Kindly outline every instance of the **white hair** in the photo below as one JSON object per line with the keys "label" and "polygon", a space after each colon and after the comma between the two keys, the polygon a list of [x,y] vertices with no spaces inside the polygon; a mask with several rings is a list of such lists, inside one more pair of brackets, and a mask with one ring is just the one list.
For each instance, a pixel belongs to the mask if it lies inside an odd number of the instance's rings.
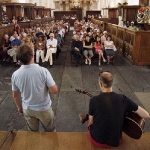
{"label": "white hair", "polygon": [[5,34],[4,37],[9,38],[8,34]]}

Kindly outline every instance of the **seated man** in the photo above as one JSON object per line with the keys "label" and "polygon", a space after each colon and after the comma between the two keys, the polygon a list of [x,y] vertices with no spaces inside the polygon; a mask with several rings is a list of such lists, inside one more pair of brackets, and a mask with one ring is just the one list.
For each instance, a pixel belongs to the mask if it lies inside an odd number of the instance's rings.
{"label": "seated man", "polygon": [[82,58],[82,43],[79,39],[79,37],[77,34],[75,37],[75,40],[72,42],[71,53],[72,54],[75,56],[76,60],[76,66],[80,65],[79,64],[79,59]]}
{"label": "seated man", "polygon": [[135,31],[139,30],[134,24],[133,20],[131,23],[131,26],[128,27],[128,29],[135,30]]}
{"label": "seated man", "polygon": [[56,53],[57,49],[57,41],[58,40],[54,39],[54,35],[52,32],[50,35],[50,39],[47,40],[47,45],[46,43],[47,49],[47,55],[46,53],[45,61],[48,61],[49,58],[50,66],[54,65],[53,64],[53,62],[52,53]]}
{"label": "seated man", "polygon": [[0,51],[0,58],[2,62],[5,62],[7,60],[8,56],[8,55],[7,51],[11,48],[11,43],[9,39],[9,37],[6,33],[4,36],[4,41],[2,47],[2,51]]}
{"label": "seated man", "polygon": [[61,43],[62,45],[60,34],[59,36],[58,32],[55,32],[55,38],[57,41],[57,48],[56,55],[56,59],[58,59],[59,55],[61,52]]}
{"label": "seated man", "polygon": [[18,35],[16,34],[14,34],[14,38],[15,38],[11,43],[11,47],[13,48],[7,51],[8,52],[8,56],[9,54],[12,58],[13,56],[13,62],[16,63],[17,62],[16,53],[18,46],[22,45],[21,44],[21,42],[18,38]]}
{"label": "seated man", "polygon": [[95,145],[99,147],[108,148],[114,147],[118,147],[120,142],[122,141],[122,129],[126,113],[129,112],[133,112],[137,113],[140,117],[145,118],[150,118],[150,116],[148,112],[144,109],[136,104],[130,99],[124,95],[122,94],[118,94],[112,91],[113,76],[111,73],[107,72],[100,72],[99,77],[99,85],[102,92],[98,95],[97,96],[93,96],[90,100],[89,109],[89,115],[85,115],[85,116],[80,114],[80,118],[83,124],[86,119],[89,119],[89,133],[91,142]]}

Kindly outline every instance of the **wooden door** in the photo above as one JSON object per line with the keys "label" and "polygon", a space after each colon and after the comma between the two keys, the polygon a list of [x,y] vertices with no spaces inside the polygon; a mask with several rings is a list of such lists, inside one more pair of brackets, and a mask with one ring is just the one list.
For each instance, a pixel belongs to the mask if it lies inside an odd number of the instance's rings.
{"label": "wooden door", "polygon": [[82,20],[82,9],[80,8],[73,8],[70,10],[75,11],[76,11],[77,15],[77,18],[80,20]]}
{"label": "wooden door", "polygon": [[126,14],[127,12],[126,16],[126,20],[129,21],[135,21],[137,18],[137,8],[128,8]]}

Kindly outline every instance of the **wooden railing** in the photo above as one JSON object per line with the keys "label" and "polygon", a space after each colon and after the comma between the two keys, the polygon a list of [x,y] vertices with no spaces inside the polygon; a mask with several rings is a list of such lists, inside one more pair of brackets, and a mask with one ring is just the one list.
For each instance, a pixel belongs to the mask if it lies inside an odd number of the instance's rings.
{"label": "wooden railing", "polygon": [[99,25],[99,26],[102,31],[106,30],[107,31],[109,35],[111,35],[114,42],[116,46],[119,53],[126,58],[133,64],[138,65],[150,65],[150,31],[136,31],[116,25],[109,23],[104,22],[100,22],[99,20],[92,19],[92,22]]}
{"label": "wooden railing", "polygon": [[12,35],[14,30],[14,25],[13,24],[9,24],[9,25],[1,27],[0,28],[0,47],[2,45],[4,38],[4,34]]}

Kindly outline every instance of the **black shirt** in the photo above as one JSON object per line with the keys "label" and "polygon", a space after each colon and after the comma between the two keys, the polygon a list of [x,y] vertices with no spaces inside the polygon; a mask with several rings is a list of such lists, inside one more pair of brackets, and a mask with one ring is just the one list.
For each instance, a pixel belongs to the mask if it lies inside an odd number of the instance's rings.
{"label": "black shirt", "polygon": [[36,32],[36,37],[43,36],[44,38],[44,34],[42,32],[38,32],[37,34]]}
{"label": "black shirt", "polygon": [[75,41],[77,40],[73,41],[72,45],[72,49],[74,49],[76,46],[80,51],[81,53],[82,49],[82,42],[80,41]]}
{"label": "black shirt", "polygon": [[106,144],[115,147],[119,146],[119,139],[121,138],[122,134],[122,128],[125,117],[126,112],[137,111],[138,107],[135,103],[124,95],[115,93],[116,92],[111,92],[107,93],[101,93],[97,96],[92,97],[90,101],[89,108],[89,115],[93,116],[93,123],[90,128],[91,135],[96,142],[103,144]]}
{"label": "black shirt", "polygon": [[86,33],[90,32],[90,29],[92,28],[88,27],[86,31],[88,32]]}
{"label": "black shirt", "polygon": [[45,35],[47,38],[48,39],[50,39],[50,32],[47,34],[46,32]]}
{"label": "black shirt", "polygon": [[[93,43],[91,41],[87,42],[89,41],[85,40],[85,46],[89,46]],[[83,47],[83,50],[92,50],[92,48],[87,48]]]}

